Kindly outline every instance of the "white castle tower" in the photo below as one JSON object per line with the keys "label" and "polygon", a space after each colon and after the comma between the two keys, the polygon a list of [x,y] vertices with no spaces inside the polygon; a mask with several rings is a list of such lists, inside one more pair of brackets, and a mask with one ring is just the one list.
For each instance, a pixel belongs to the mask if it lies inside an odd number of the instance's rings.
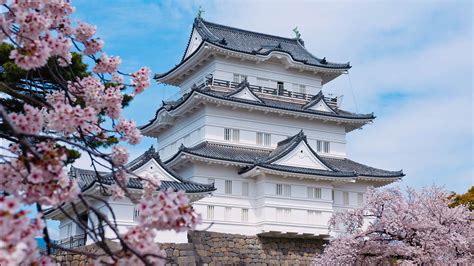
{"label": "white castle tower", "polygon": [[354,161],[346,157],[346,134],[375,120],[374,114],[356,114],[340,109],[338,97],[326,97],[322,92],[323,86],[350,69],[349,63],[334,63],[316,57],[306,50],[298,32],[296,38],[285,38],[243,30],[208,22],[199,17],[194,22],[191,35],[182,61],[166,73],[154,76],[157,82],[180,87],[182,96],[178,100],[164,102],[150,122],[141,128],[144,135],[157,139],[159,156],[165,165],[176,172],[183,180],[196,183],[214,184],[216,191],[194,203],[195,208],[204,216],[203,228],[210,226],[209,231],[250,235],[324,238],[328,236],[328,220],[335,211],[360,205],[364,200],[364,193],[369,186],[383,186],[404,177],[403,171],[390,171],[374,168]]}

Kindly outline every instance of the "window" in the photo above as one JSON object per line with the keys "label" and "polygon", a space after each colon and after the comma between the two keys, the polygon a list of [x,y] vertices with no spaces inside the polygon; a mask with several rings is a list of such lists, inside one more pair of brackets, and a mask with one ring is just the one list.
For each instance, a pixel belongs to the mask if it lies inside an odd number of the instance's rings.
{"label": "window", "polygon": [[248,196],[249,194],[249,183],[247,182],[242,182],[242,195],[244,196]]}
{"label": "window", "polygon": [[241,216],[241,221],[245,221],[244,222],[248,221],[248,209],[244,209],[246,208],[242,209]]}
{"label": "window", "polygon": [[285,184],[276,184],[276,195],[281,195],[286,197],[290,197],[291,195],[291,185]]}
{"label": "window", "polygon": [[364,197],[363,193],[358,193],[358,205],[361,206],[362,206],[364,201]]}
{"label": "window", "polygon": [[309,199],[321,199],[321,188],[309,187],[307,189],[307,194]]}
{"label": "window", "polygon": [[237,74],[233,74],[233,81],[237,83],[239,83],[248,78],[247,77],[246,75]]}
{"label": "window", "polygon": [[225,194],[232,194],[232,181],[228,180],[226,180],[225,183]]}
{"label": "window", "polygon": [[271,144],[271,134],[267,133],[257,132],[257,136],[256,134],[257,140],[257,145],[270,146]]}
{"label": "window", "polygon": [[276,208],[276,219],[277,221],[288,220],[290,218],[291,214],[291,209],[287,208]]}
{"label": "window", "polygon": [[283,195],[283,185],[281,184],[276,184],[276,195]]}
{"label": "window", "polygon": [[214,218],[214,206],[207,206],[207,219],[209,220],[213,220]]}
{"label": "window", "polygon": [[138,209],[136,208],[134,208],[133,215],[133,220],[136,221],[137,221],[140,213]]}
{"label": "window", "polygon": [[277,85],[278,95],[282,95],[284,90],[284,83],[279,81],[277,81]]}
{"label": "window", "polygon": [[230,207],[225,207],[224,218],[224,220],[228,220],[227,221],[231,220],[231,216],[232,208]]}
{"label": "window", "polygon": [[208,184],[214,184],[215,183],[215,179],[213,178],[208,178]]}
{"label": "window", "polygon": [[320,211],[309,210],[307,211],[308,223],[312,224],[316,224],[320,223],[321,219],[320,219],[322,215],[322,212]]}
{"label": "window", "polygon": [[336,191],[332,190],[332,199],[333,203],[335,199],[335,192]]}
{"label": "window", "polygon": [[326,141],[324,141],[324,153],[330,153],[330,142]]}
{"label": "window", "polygon": [[345,205],[349,205],[349,192],[343,192],[343,204]]}
{"label": "window", "polygon": [[321,140],[317,140],[317,152],[322,152],[322,141]]}
{"label": "window", "polygon": [[305,85],[297,84],[293,84],[293,90],[294,92],[298,92],[301,93],[306,94],[306,87]]}
{"label": "window", "polygon": [[240,132],[238,129],[234,129],[226,128],[224,130],[224,140],[235,142],[239,142],[239,138]]}

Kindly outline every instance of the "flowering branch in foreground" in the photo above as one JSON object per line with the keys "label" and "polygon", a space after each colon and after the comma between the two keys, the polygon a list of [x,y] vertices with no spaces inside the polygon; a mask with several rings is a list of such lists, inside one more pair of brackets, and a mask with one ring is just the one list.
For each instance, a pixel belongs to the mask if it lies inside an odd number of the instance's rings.
{"label": "flowering branch in foreground", "polygon": [[[8,51],[7,55],[0,54],[1,61],[0,100],[0,139],[9,146],[1,146],[0,165],[0,206],[0,226],[11,229],[0,233],[0,264],[7,265],[39,263],[45,265],[53,262],[46,256],[39,256],[34,238],[42,232],[50,254],[51,247],[62,249],[50,242],[42,213],[31,224],[24,211],[17,211],[18,206],[25,204],[36,204],[41,213],[42,205],[56,207],[86,232],[102,250],[101,263],[120,263],[152,265],[164,263],[164,254],[153,241],[157,230],[170,229],[181,231],[195,226],[200,220],[182,192],[166,191],[156,192],[159,183],[151,177],[144,178],[135,176],[145,182],[146,192],[141,199],[131,196],[127,189],[128,176],[133,174],[126,167],[129,152],[122,146],[118,146],[120,141],[135,144],[140,143],[141,135],[134,122],[122,117],[122,109],[133,98],[150,86],[150,70],[145,67],[126,75],[132,78],[129,85],[124,83],[124,74],[118,71],[122,60],[118,57],[107,55],[103,50],[104,42],[95,36],[96,27],[83,22],[72,23],[70,17],[74,9],[67,0],[18,0],[10,1],[0,0],[4,12],[0,14],[1,53]],[[92,205],[89,200],[102,200],[82,193],[76,181],[67,175],[65,168],[82,154],[89,156],[93,170],[99,165],[113,172],[116,186],[105,191],[112,191],[117,196],[126,196],[153,215],[153,219],[142,218],[137,226],[119,234],[115,220],[110,220]],[[79,205],[88,209],[98,217],[98,226],[111,228],[122,249],[115,252],[108,246],[103,232],[77,219]],[[91,73],[86,71],[81,61],[82,56],[90,58],[93,64]],[[75,213],[69,213],[62,208],[64,203],[70,204]],[[102,174],[96,171],[99,182]],[[111,152],[104,152],[104,148],[111,148]],[[130,89],[132,93],[125,93]]]}
{"label": "flowering branch in foreground", "polygon": [[369,190],[365,204],[362,208],[336,213],[329,222],[332,230],[343,227],[345,232],[338,231],[339,235],[330,242],[321,256],[316,259],[315,263],[319,265],[327,265],[340,264],[347,265],[362,264],[367,265],[406,264],[446,265],[455,263],[466,264],[472,263],[471,245],[474,241],[474,231],[473,214],[467,207],[462,205],[450,209],[449,204],[448,193],[437,187],[430,187],[418,192],[409,187],[405,194],[398,188],[394,188],[377,191],[373,189]]}

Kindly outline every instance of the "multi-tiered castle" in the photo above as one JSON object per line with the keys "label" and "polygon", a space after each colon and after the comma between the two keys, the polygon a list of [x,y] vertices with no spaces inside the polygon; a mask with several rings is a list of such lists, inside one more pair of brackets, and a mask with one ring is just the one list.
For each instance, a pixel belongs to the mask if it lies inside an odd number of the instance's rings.
{"label": "multi-tiered castle", "polygon": [[[149,171],[159,175],[163,181],[162,186],[185,190],[192,199],[195,209],[203,215],[203,228],[210,226],[209,231],[252,235],[325,238],[329,235],[327,223],[333,212],[362,205],[367,187],[385,185],[404,177],[403,171],[390,171],[374,168],[349,159],[346,155],[346,134],[374,121],[374,114],[358,114],[341,110],[339,97],[327,97],[322,91],[325,84],[347,72],[352,67],[347,63],[334,63],[314,56],[307,51],[301,38],[285,38],[243,30],[208,22],[199,17],[195,21],[185,53],[181,62],[164,74],[154,76],[159,83],[177,86],[181,89],[181,98],[164,102],[150,122],[141,128],[143,134],[157,139],[157,149],[150,149],[129,165],[137,174]],[[133,225],[136,212],[132,204],[124,201],[107,200],[119,217],[118,222],[121,226]],[[74,177],[79,179],[82,189],[91,193],[99,191],[92,171],[74,168],[71,172]],[[61,220],[61,236],[65,238],[81,233],[65,216],[53,211],[48,217]],[[186,235],[174,235],[170,234],[163,241],[186,241]],[[140,184],[131,180],[129,187],[140,189]]]}

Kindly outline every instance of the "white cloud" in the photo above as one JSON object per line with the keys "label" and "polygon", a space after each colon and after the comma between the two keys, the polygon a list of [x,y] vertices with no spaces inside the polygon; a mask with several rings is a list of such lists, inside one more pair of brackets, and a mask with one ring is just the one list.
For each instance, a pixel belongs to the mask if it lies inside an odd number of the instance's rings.
{"label": "white cloud", "polygon": [[[291,29],[297,25],[309,51],[320,57],[326,56],[330,61],[342,62],[350,61],[354,67],[350,71],[359,109],[365,112],[375,111],[378,117],[373,125],[366,126],[364,130],[350,133],[348,137],[348,152],[350,157],[375,166],[394,170],[403,168],[408,175],[402,183],[417,186],[436,184],[446,185],[447,189],[463,192],[473,183],[473,150],[472,39],[471,2],[421,2],[280,2],[257,1],[240,3],[228,2],[206,7],[212,9],[209,20],[251,30],[289,37],[293,36]],[[325,86],[324,91],[345,94],[344,107],[350,110],[355,110],[347,77],[343,76]],[[404,96],[399,98],[389,98],[391,94]]]}

